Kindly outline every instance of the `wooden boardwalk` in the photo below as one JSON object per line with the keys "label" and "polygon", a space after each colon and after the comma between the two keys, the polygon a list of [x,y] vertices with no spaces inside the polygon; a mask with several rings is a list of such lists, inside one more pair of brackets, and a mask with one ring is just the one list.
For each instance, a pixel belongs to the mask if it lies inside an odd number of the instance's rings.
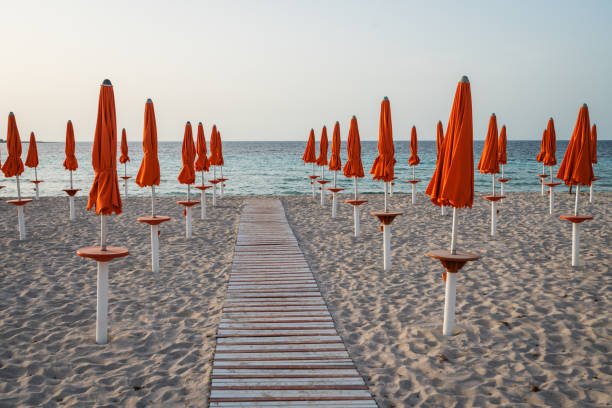
{"label": "wooden boardwalk", "polygon": [[308,265],[287,222],[279,199],[250,199],[241,216],[231,275],[218,335],[213,367],[210,407],[377,407],[364,382],[355,367],[335,329],[333,321]]}

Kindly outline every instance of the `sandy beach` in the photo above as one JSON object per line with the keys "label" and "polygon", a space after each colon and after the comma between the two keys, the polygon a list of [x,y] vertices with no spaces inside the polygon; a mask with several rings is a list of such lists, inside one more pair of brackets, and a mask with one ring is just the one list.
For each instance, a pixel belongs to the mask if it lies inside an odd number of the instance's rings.
{"label": "sandy beach", "polygon": [[[329,200],[323,208],[309,197],[283,197],[288,218],[317,280],[348,350],[381,407],[425,406],[429,407],[506,406],[559,406],[599,407],[612,405],[612,329],[609,298],[612,281],[610,266],[612,260],[610,212],[612,193],[596,194],[595,203],[589,206],[587,195],[581,197],[581,212],[594,215],[596,220],[583,223],[581,253],[586,266],[572,269],[570,265],[571,226],[557,215],[572,213],[574,200],[563,187],[556,196],[557,216],[548,216],[548,197],[535,193],[511,193],[503,205],[497,238],[490,238],[489,203],[476,194],[473,209],[459,211],[458,248],[477,253],[482,259],[465,266],[458,279],[455,336],[447,339],[441,335],[444,294],[441,263],[425,256],[428,250],[449,247],[452,216],[441,217],[439,208],[430,204],[427,196],[419,193],[416,206],[410,205],[410,196],[395,194],[391,199],[391,209],[405,212],[392,225],[392,271],[386,274],[382,268],[382,234],[374,217],[363,214],[361,238],[353,239],[352,207],[341,204],[337,220],[332,220]],[[364,195],[370,201],[362,210],[382,210],[382,195]]]}
{"label": "sandy beach", "polygon": [[135,222],[138,217],[150,212],[150,199],[128,197],[123,214],[109,219],[109,244],[127,246],[131,252],[127,258],[111,262],[109,277],[109,345],[95,344],[96,278],[96,262],[78,257],[75,251],[80,247],[99,243],[99,220],[94,214],[85,211],[86,197],[77,197],[77,221],[68,221],[68,198],[43,198],[26,206],[27,241],[19,241],[14,207],[0,203],[0,338],[0,407],[28,406],[45,407],[65,406],[86,407],[202,406],[206,404],[209,389],[212,355],[233,253],[237,224],[243,203],[243,198],[224,197],[215,209],[208,207],[209,220],[199,220],[199,207],[195,207],[193,240],[185,240],[184,219],[175,198],[161,198],[157,200],[158,214],[171,216],[173,220],[162,225],[160,239],[161,273],[155,277],[150,270],[150,234],[148,225]]}

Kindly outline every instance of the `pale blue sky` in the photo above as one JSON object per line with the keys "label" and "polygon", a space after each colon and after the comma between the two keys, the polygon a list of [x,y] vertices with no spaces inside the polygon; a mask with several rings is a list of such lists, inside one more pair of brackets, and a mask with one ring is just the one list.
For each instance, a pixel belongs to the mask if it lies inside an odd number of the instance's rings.
{"label": "pale blue sky", "polygon": [[207,139],[213,122],[220,127],[224,140],[306,140],[311,126],[319,136],[323,123],[331,128],[336,120],[341,122],[342,138],[346,139],[350,116],[357,115],[363,140],[377,139],[380,101],[386,95],[390,98],[395,139],[409,139],[411,125],[416,124],[420,139],[434,139],[437,119],[447,122],[457,81],[464,73],[471,79],[476,139],[484,139],[490,112],[496,112],[499,126],[507,124],[509,139],[539,139],[550,115],[555,119],[558,139],[568,139],[582,103],[589,103],[592,122],[597,122],[601,139],[611,139],[612,119],[612,1],[470,1],[466,2],[380,1],[180,1],[2,1],[0,80],[0,138],[5,138],[8,111],[14,111],[24,140],[33,129],[40,140],[63,141],[68,118],[74,122],[77,141],[92,141],[100,82],[108,76],[115,86],[118,126],[127,128],[129,141],[141,140],[146,97],[154,99],[160,140],[181,140],[185,121],[205,123]]}

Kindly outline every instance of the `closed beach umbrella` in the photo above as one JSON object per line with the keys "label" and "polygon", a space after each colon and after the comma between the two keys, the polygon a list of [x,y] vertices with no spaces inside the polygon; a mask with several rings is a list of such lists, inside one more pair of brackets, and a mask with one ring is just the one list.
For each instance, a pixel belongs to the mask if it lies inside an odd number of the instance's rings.
{"label": "closed beach umbrella", "polygon": [[[413,126],[411,131],[411,135],[410,150],[411,154],[409,158],[409,166],[416,166],[420,163],[420,159],[418,155],[417,130],[416,132],[416,126]],[[414,179],[414,174],[413,177]]]}
{"label": "closed beach umbrella", "polygon": [[35,191],[36,199],[39,200],[39,188],[38,184],[41,182],[37,177],[37,166],[39,165],[39,161],[35,136],[34,132],[31,132],[30,136],[27,156],[26,161],[24,165],[30,168],[34,168],[35,176],[35,180],[31,181],[35,186]]}
{"label": "closed beach umbrella", "polygon": [[196,142],[196,147],[197,159],[195,163],[195,170],[201,172],[202,180],[202,186],[204,183],[204,174],[202,173],[209,171],[210,164],[207,155],[207,150],[205,136],[203,126],[201,122],[198,124],[198,128]]}
{"label": "closed beach umbrella", "polygon": [[378,154],[370,171],[374,180],[382,180],[384,183],[385,203],[385,207],[384,211],[387,212],[388,207],[387,202],[387,197],[388,185],[394,178],[394,167],[396,160],[394,157],[394,149],[392,129],[392,124],[389,99],[386,96],[381,103],[381,110],[379,124]]}
{"label": "closed beach umbrella", "polygon": [[156,123],[154,105],[151,99],[147,99],[145,106],[143,136],[143,158],[135,182],[141,187],[152,187],[152,216],[155,216],[154,197],[154,186],[160,185],[160,167],[158,157],[158,147]]}
{"label": "closed beach umbrella", "polygon": [[441,260],[444,265],[457,265],[457,269],[449,270],[449,276],[446,280],[446,290],[444,311],[443,334],[447,336],[453,335],[456,286],[456,273],[466,261],[478,259],[475,255],[455,250],[457,224],[456,209],[467,207],[471,208],[473,204],[474,186],[473,135],[471,92],[468,78],[464,76],[458,84],[450,116],[446,133],[436,168],[426,191],[435,205],[442,205],[453,206],[453,218],[450,251],[433,251],[428,255]]}
{"label": "closed beach umbrella", "polygon": [[125,128],[122,129],[122,134],[120,147],[121,155],[119,159],[119,163],[124,164],[124,176],[120,177],[124,180],[125,197],[127,200],[128,192],[128,179],[132,177],[127,176],[127,163],[130,159],[128,155],[128,150],[127,137]]}
{"label": "closed beach umbrella", "polygon": [[592,124],[591,135],[591,149],[592,153],[591,156],[591,160],[593,164],[597,164],[597,129],[596,124]]}
{"label": "closed beach umbrella", "polygon": [[30,136],[29,141],[28,151],[26,161],[24,165],[30,168],[35,168],[39,165],[39,161],[35,136],[34,132],[31,132]]}
{"label": "closed beach umbrella", "polygon": [[[507,153],[506,149],[507,141],[506,131],[506,127],[507,126],[503,125],[500,132],[498,142],[498,163],[502,166],[502,170],[503,169],[503,165],[507,164]],[[503,170],[502,171],[502,178],[503,176]]]}
{"label": "closed beach umbrella", "polygon": [[326,126],[323,126],[319,147],[319,155],[317,158],[317,164],[321,169],[321,177],[317,181],[320,185],[321,190],[320,201],[320,205],[323,206],[324,204],[325,190],[325,184],[329,181],[325,180],[324,172],[325,168],[328,164],[327,152],[328,150],[328,140]]}
{"label": "closed beach umbrella", "polygon": [[492,114],[490,118],[487,134],[482,154],[478,166],[479,171],[483,174],[491,174],[492,178],[492,195],[483,197],[491,202],[491,234],[492,236],[496,235],[497,223],[497,216],[496,201],[503,197],[495,195],[495,174],[499,172],[498,141],[498,134],[497,123],[495,114]]}
{"label": "closed beach umbrella", "polygon": [[[195,182],[195,168],[194,164],[196,155],[195,146],[192,133],[192,127],[190,122],[187,122],[185,126],[184,136],[182,144],[182,153],[181,157],[182,163],[182,167],[178,176],[178,181],[182,184],[186,184],[189,186]],[[189,201],[189,194],[188,199]]]}
{"label": "closed beach umbrella", "polygon": [[591,129],[588,108],[585,103],[580,110],[572,135],[563,159],[557,173],[557,177],[565,182],[566,185],[576,185],[576,191],[574,215],[560,217],[573,223],[572,236],[572,266],[579,266],[579,245],[580,241],[579,226],[581,222],[593,218],[590,216],[578,216],[580,189],[580,185],[591,186],[594,177],[592,165],[591,134]]}
{"label": "closed beach umbrella", "polygon": [[314,129],[311,129],[310,132],[306,148],[302,157],[303,163],[312,163],[312,173],[309,177],[311,181],[310,181],[312,188],[312,198],[315,199],[315,183],[314,181],[318,176],[315,175],[315,166],[316,162],[315,145],[315,136]]}
{"label": "closed beach umbrella", "polygon": [[444,134],[443,125],[441,121],[438,121],[436,128],[436,137],[437,157],[437,162],[439,159],[441,150],[444,138]]}
{"label": "closed beach umbrella", "polygon": [[[100,90],[97,120],[92,151],[92,164],[95,175],[94,181],[90,190],[87,206],[87,210],[93,209],[97,215],[102,215],[102,222],[104,223],[104,216],[114,213],[118,215],[122,213],[122,204],[119,191],[117,171],[117,134],[114,92],[110,80],[105,79]],[[103,232],[103,247],[106,246],[105,230]]]}
{"label": "closed beach umbrella", "polygon": [[336,121],[333,132],[332,140],[331,153],[331,157],[329,163],[329,169],[334,172],[334,176],[333,187],[328,189],[332,192],[332,218],[336,218],[337,198],[337,193],[344,189],[337,187],[337,175],[338,171],[342,169],[342,166],[340,156],[341,143],[340,136],[340,126],[338,121]]}
{"label": "closed beach umbrella", "polygon": [[541,147],[540,151],[536,157],[536,159],[538,162],[542,162],[545,155],[546,143],[546,136],[547,138],[546,128],[543,132],[542,138],[541,141]]}
{"label": "closed beach umbrella", "polygon": [[[73,185],[73,181],[72,172],[78,169],[78,162],[75,155],[75,141],[73,125],[70,119],[67,123],[66,131],[65,150],[65,159],[63,163],[64,169],[69,170],[70,178],[70,190],[74,190]],[[71,219],[73,219],[73,215],[71,210]]]}
{"label": "closed beach umbrella", "polygon": [[221,133],[218,129],[216,134],[217,140],[217,147],[218,151],[217,156],[217,162],[220,167],[220,176],[219,180],[221,185],[220,194],[221,199],[224,195],[224,191],[225,183],[228,179],[223,177],[223,171],[224,161],[222,145]]}
{"label": "closed beach umbrella", "polygon": [[[544,156],[542,160],[543,164],[547,166],[552,166],[556,165],[556,135],[553,118],[550,118],[547,125],[545,142],[545,152]],[[552,167],[551,169],[551,180],[552,178]]]}
{"label": "closed beach umbrella", "polygon": [[21,141],[14,114],[10,111],[8,121],[7,136],[6,143],[8,155],[2,167],[2,171],[6,178],[16,176],[17,186],[18,200],[21,200],[19,177],[24,171],[24,165],[21,158],[22,150]]}
{"label": "closed beach umbrella", "polygon": [[145,106],[143,136],[143,157],[135,182],[141,187],[151,187],[151,216],[140,217],[137,221],[146,223],[150,225],[151,233],[152,269],[153,273],[159,273],[159,224],[170,220],[170,217],[157,215],[155,207],[155,186],[160,184],[160,167],[158,157],[158,145],[156,123],[154,105],[151,99],[147,99]]}
{"label": "closed beach umbrella", "polygon": [[363,178],[364,174],[361,156],[361,147],[360,138],[357,120],[354,115],[351,119],[347,141],[347,160],[344,166],[343,171],[345,177],[352,177],[354,181],[354,199],[345,201],[348,204],[353,205],[354,225],[354,237],[360,237],[360,215],[359,206],[367,202],[367,200],[359,200],[358,191],[358,178]]}
{"label": "closed beach umbrella", "polygon": [[217,184],[219,181],[216,176],[216,170],[218,163],[218,145],[219,141],[217,133],[218,133],[216,125],[214,125],[211,131],[210,142],[210,148],[211,154],[209,157],[209,162],[212,167],[213,165],[213,179],[210,181],[213,185],[213,199],[212,201],[213,207],[216,206],[216,198]]}
{"label": "closed beach umbrella", "polygon": [[25,219],[24,215],[23,206],[33,200],[29,199],[22,199],[21,196],[19,175],[23,173],[24,169],[24,165],[21,158],[22,150],[21,141],[14,114],[10,112],[8,120],[7,138],[6,141],[8,155],[2,167],[2,171],[6,178],[16,176],[17,195],[18,200],[9,200],[8,203],[17,206],[19,234],[19,239],[22,240],[26,239]]}
{"label": "closed beach umbrella", "polygon": [[115,103],[113,87],[109,79],[105,79],[101,86],[99,98],[97,119],[92,150],[92,164],[95,176],[89,195],[87,210],[94,209],[95,213],[101,217],[101,246],[81,248],[76,252],[80,256],[94,259],[98,262],[97,291],[97,309],[96,342],[104,345],[107,341],[108,289],[108,264],[111,259],[127,256],[129,252],[127,248],[107,246],[107,235],[106,216],[113,214],[122,214],[122,204],[119,190],[117,170],[117,133]]}

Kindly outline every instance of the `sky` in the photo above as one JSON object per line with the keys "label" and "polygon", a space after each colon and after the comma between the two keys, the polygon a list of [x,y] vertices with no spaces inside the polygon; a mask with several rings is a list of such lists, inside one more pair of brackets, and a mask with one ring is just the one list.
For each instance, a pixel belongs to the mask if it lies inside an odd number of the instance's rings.
{"label": "sky", "polygon": [[306,140],[312,127],[319,138],[322,126],[327,124],[329,135],[336,120],[340,122],[342,139],[346,139],[351,115],[357,115],[362,140],[377,140],[381,99],[390,98],[395,140],[409,140],[411,126],[416,125],[420,140],[435,140],[435,125],[440,119],[446,127],[457,83],[463,74],[471,81],[475,141],[484,139],[490,113],[496,112],[499,127],[506,123],[509,140],[540,139],[549,117],[554,117],[558,139],[569,139],[581,104],[588,103],[592,123],[597,123],[599,139],[612,139],[612,1],[390,1],[151,1],[1,1],[3,19],[0,30],[0,138],[5,138],[9,111],[14,111],[22,139],[26,140],[32,130],[40,141],[64,141],[67,119],[73,122],[77,141],[93,141],[100,83],[108,77],[114,85],[119,133],[125,126],[129,141],[141,141],[146,98],[154,99],[159,140],[182,141],[185,121],[204,123],[207,140],[213,123],[217,124],[224,140]]}

